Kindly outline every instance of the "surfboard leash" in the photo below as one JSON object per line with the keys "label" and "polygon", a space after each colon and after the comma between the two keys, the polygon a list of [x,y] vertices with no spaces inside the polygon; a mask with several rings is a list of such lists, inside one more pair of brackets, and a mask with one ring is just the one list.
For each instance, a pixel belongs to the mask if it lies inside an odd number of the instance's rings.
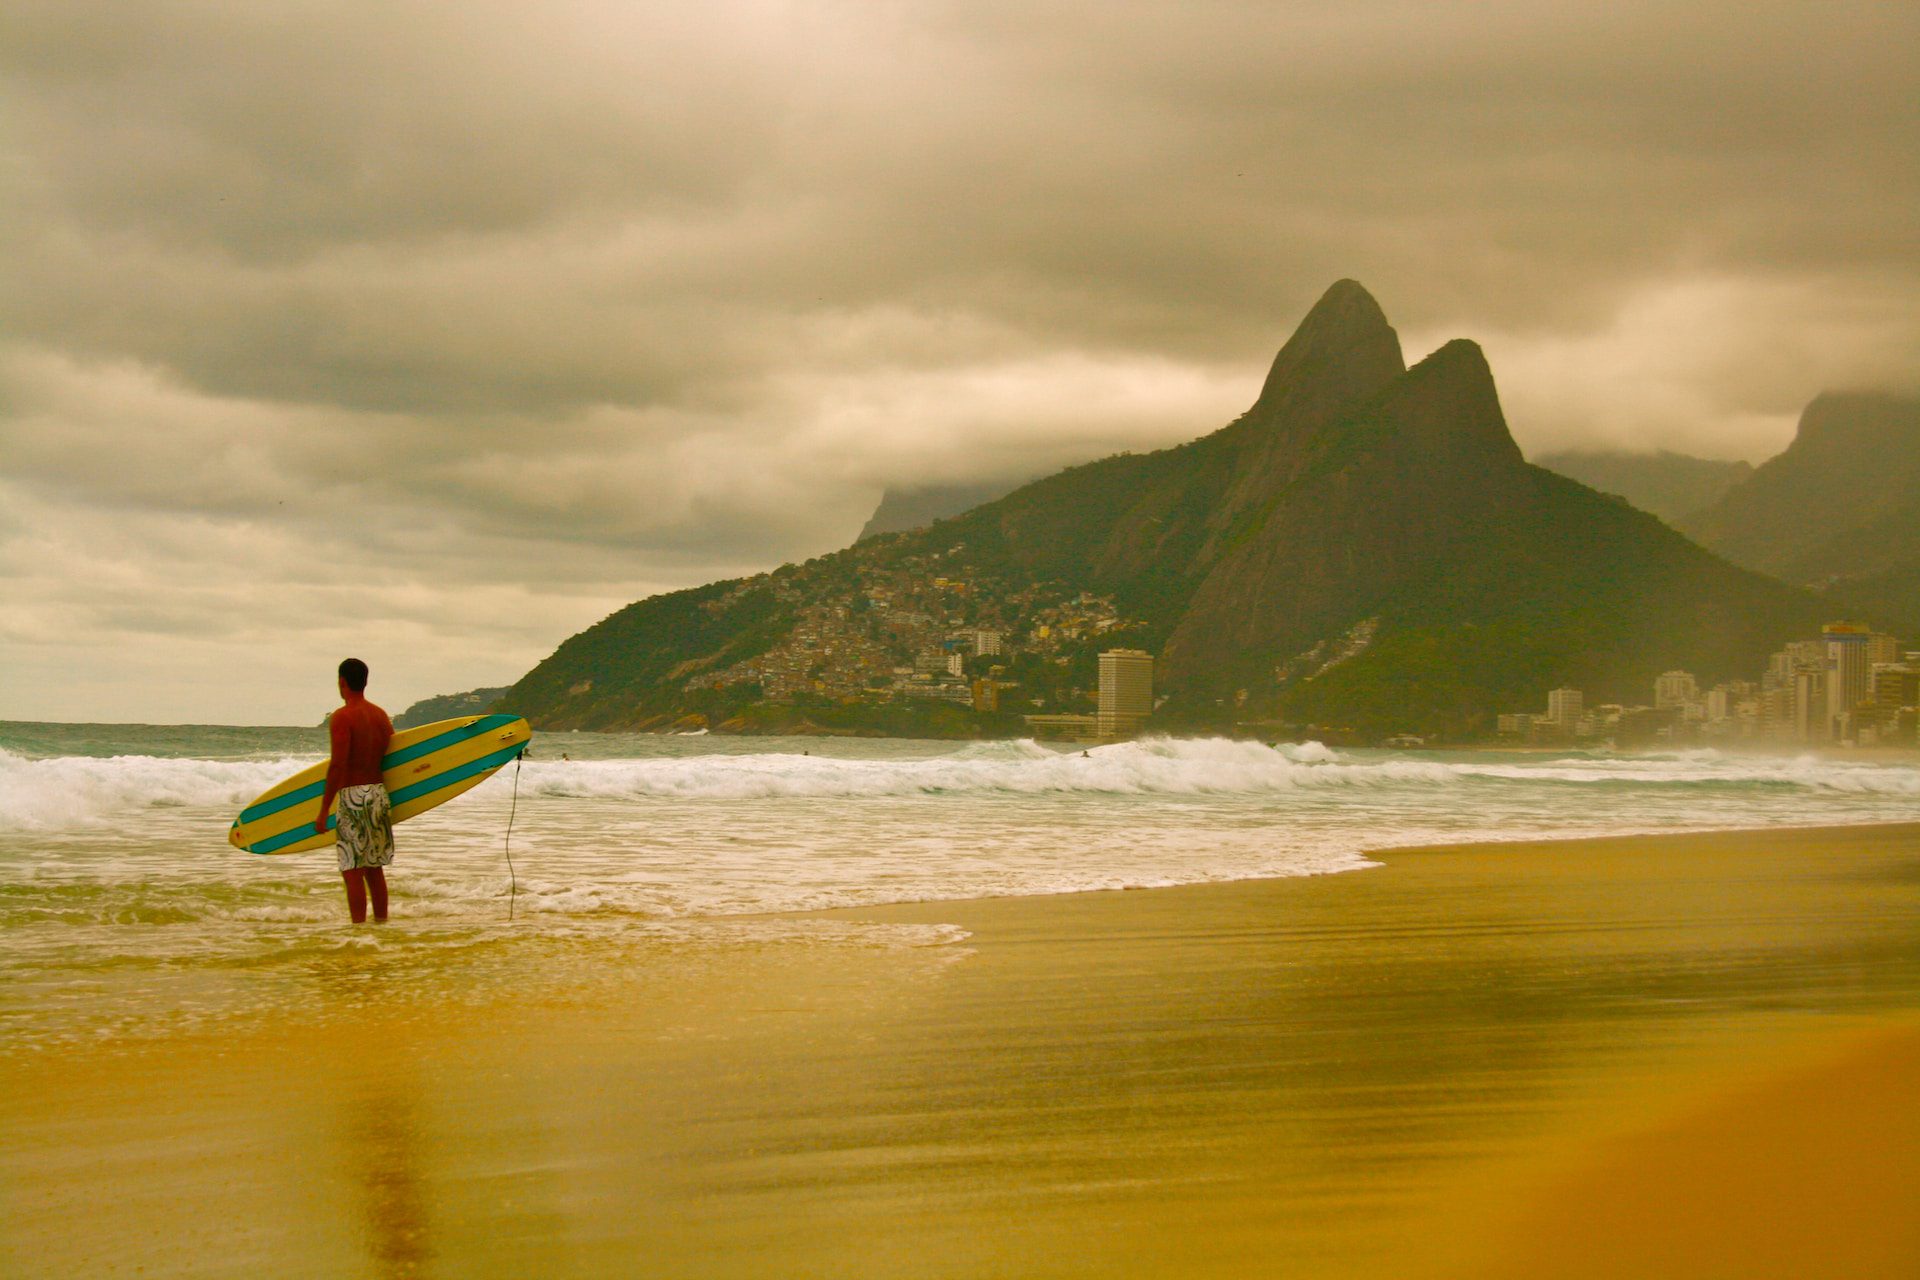
{"label": "surfboard leash", "polygon": [[517,889],[517,880],[511,859],[510,846],[512,826],[517,809],[517,793],[521,764],[527,749],[523,746],[515,756],[515,770],[509,818],[503,849],[505,853],[510,875],[509,921],[513,921]]}

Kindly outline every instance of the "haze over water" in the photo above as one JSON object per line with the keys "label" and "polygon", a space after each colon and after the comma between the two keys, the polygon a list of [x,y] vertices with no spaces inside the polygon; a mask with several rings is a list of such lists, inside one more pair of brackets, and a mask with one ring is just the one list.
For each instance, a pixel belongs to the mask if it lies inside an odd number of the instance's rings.
{"label": "haze over water", "polygon": [[[1365,849],[1426,843],[1644,831],[1909,820],[1920,816],[1920,769],[1905,763],[1679,753],[1394,753],[1299,744],[1157,739],[1080,751],[1033,744],[540,734],[515,786],[512,770],[400,830],[394,923],[382,930],[348,928],[330,851],[276,859],[247,856],[225,844],[226,827],[244,802],[320,754],[318,730],[0,724],[0,1026],[15,1046],[166,1025],[291,1000],[344,956],[374,962],[400,948],[415,992],[527,982],[536,947],[542,976],[563,983],[583,977],[556,949],[591,941],[680,948],[804,933],[838,944],[947,948],[964,940],[957,930],[764,919],[762,913],[859,904],[1035,894],[1365,870]],[[506,838],[510,808],[515,879],[510,923]]]}

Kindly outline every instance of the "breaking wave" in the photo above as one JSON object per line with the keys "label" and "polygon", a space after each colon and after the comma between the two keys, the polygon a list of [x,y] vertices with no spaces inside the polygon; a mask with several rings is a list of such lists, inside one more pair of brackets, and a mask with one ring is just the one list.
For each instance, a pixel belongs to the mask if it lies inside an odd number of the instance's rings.
{"label": "breaking wave", "polygon": [[142,810],[182,807],[229,806],[237,808],[288,775],[315,762],[312,758],[283,757],[269,760],[242,761],[126,755],[107,757],[73,756],[34,759],[0,748],[0,832],[76,829],[110,825]]}
{"label": "breaking wave", "polygon": [[1027,741],[972,747],[947,756],[923,760],[871,760],[785,754],[529,764],[523,785],[538,794],[568,797],[714,799],[939,795],[991,792],[1183,795],[1253,795],[1321,789],[1425,790],[1518,782],[1572,785],[1735,788],[1768,787],[1920,797],[1920,770],[1802,758],[1764,759],[1699,752],[1663,757],[1578,758],[1506,763],[1346,754],[1314,742],[1275,745],[1222,739],[1154,739],[1063,753]]}
{"label": "breaking wave", "polygon": [[[988,793],[1031,794],[1050,793],[1200,795],[1250,793],[1312,783],[1314,770],[1352,770],[1318,742],[1274,747],[1249,742],[1161,739],[1065,752],[1047,749],[1029,740],[974,745],[938,758],[911,760],[777,754],[529,764],[521,786],[538,794],[575,797],[745,800],[780,797],[840,798]],[[1431,767],[1413,761],[1387,766],[1358,766],[1351,782],[1421,781]]]}
{"label": "breaking wave", "polygon": [[[1363,790],[1373,795],[1526,785],[1573,789],[1699,790],[1730,795],[1753,790],[1920,798],[1920,768],[1817,758],[1744,756],[1707,750],[1616,756],[1582,753],[1523,759],[1404,756],[1336,751],[1316,742],[1270,744],[1220,739],[1153,739],[1065,752],[1026,741],[974,744],[930,759],[861,758],[781,752],[527,762],[519,785],[524,794],[590,799],[687,801],[1002,794],[1221,796]],[[295,757],[240,761],[142,756],[29,758],[0,748],[0,831],[57,831],[111,825],[141,811],[173,807],[234,808],[312,760]]]}

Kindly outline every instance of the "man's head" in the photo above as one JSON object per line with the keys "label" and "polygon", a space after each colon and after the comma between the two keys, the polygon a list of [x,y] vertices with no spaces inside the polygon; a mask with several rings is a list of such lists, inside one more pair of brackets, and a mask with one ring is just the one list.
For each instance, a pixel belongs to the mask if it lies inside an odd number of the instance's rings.
{"label": "man's head", "polygon": [[364,693],[368,680],[368,667],[363,661],[356,658],[347,658],[340,663],[338,670],[339,682],[344,690],[360,693]]}

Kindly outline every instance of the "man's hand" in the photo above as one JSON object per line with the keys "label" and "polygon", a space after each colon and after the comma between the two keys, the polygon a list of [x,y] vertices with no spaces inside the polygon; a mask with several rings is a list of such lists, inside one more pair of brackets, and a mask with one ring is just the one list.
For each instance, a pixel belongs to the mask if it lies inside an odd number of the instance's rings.
{"label": "man's hand", "polygon": [[327,830],[327,816],[324,812],[316,819],[315,828],[315,835],[325,834]]}

